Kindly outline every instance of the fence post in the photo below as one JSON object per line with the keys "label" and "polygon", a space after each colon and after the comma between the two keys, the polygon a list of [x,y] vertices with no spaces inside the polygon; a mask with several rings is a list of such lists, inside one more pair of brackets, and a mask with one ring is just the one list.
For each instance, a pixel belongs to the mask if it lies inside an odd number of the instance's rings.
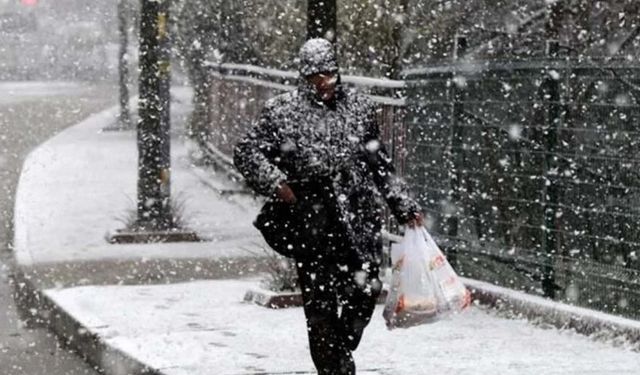
{"label": "fence post", "polygon": [[[451,115],[448,163],[450,188],[449,195],[449,202],[452,208],[448,215],[444,229],[447,236],[455,238],[458,236],[459,222],[459,211],[461,180],[461,164],[460,160],[462,156],[462,129],[459,125],[464,111],[463,96],[466,85],[466,81],[459,70],[454,69],[450,84],[449,99],[451,102]],[[467,40],[465,36],[457,34],[455,38],[453,49],[452,58],[454,65],[460,62],[466,52],[467,46]],[[457,264],[457,260],[455,254],[456,246],[449,246],[448,256],[451,264]],[[457,242],[453,239],[452,243]]]}
{"label": "fence post", "polygon": [[[560,89],[560,71],[548,70],[546,80],[545,89],[541,91],[543,102],[547,102],[546,130],[544,134],[544,170],[545,184],[543,188],[544,218],[543,248],[545,252],[545,259],[543,269],[542,288],[545,296],[554,299],[556,292],[554,263],[558,244],[557,233],[557,210],[559,198],[559,191],[556,183],[559,171],[558,156],[554,154],[558,143],[558,130],[561,120]],[[551,60],[557,59],[559,50],[559,42],[553,39],[549,39],[546,46],[546,54]]]}

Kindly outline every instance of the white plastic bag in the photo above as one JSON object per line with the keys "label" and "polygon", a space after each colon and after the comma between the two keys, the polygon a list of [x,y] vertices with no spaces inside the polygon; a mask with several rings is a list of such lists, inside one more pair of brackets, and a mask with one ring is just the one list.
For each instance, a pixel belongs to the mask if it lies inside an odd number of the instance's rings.
{"label": "white plastic bag", "polygon": [[427,231],[423,228],[407,228],[402,243],[392,246],[391,256],[393,267],[391,281],[383,315],[389,329],[398,328],[405,328],[434,322],[444,315],[461,311],[470,304],[470,294]]}

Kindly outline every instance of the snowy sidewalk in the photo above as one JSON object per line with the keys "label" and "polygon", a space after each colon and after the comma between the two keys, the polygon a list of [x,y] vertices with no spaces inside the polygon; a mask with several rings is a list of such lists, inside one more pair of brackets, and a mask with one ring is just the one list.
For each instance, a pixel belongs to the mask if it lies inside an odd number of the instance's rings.
{"label": "snowy sidewalk", "polygon": [[[227,280],[223,281],[206,281],[160,286],[94,286],[47,291],[48,296],[61,305],[92,332],[98,334],[111,346],[168,375],[251,374],[314,373],[309,355],[303,311],[299,308],[273,310],[242,302],[243,293],[256,282]],[[507,320],[475,307],[463,314],[434,324],[405,330],[387,331],[379,306],[355,356],[359,369],[377,369],[357,372],[395,375],[434,374],[512,374],[516,375],[563,374],[637,374],[640,367],[640,354],[616,348],[606,343],[596,343],[586,337],[572,332],[538,328],[523,320]],[[119,369],[118,374],[130,374],[119,362],[105,364]]]}
{"label": "snowy sidewalk", "polygon": [[[18,187],[15,211],[15,258],[20,267],[37,271],[49,285],[75,285],[85,283],[135,283],[137,277],[171,277],[166,271],[159,274],[153,267],[159,263],[189,262],[204,272],[208,266],[223,259],[242,259],[255,258],[246,249],[255,247],[255,243],[262,243],[258,232],[252,227],[250,218],[254,216],[258,207],[251,197],[218,194],[205,183],[216,176],[206,176],[209,172],[193,167],[183,140],[175,133],[172,143],[172,197],[190,228],[209,241],[189,244],[113,245],[106,241],[106,233],[122,228],[135,212],[137,164],[136,135],[134,131],[114,132],[102,131],[115,121],[119,109],[113,108],[96,115],[54,137],[32,152],[25,162]],[[173,95],[183,99],[173,105],[174,123],[182,124],[188,110],[188,91],[178,90]],[[141,275],[132,275],[131,270],[138,264]],[[177,278],[187,279],[199,276],[187,274]],[[169,272],[175,273],[184,270],[177,266]],[[94,275],[87,277],[90,269],[94,269]]]}
{"label": "snowy sidewalk", "polygon": [[[43,294],[44,306],[34,306],[32,311],[111,375],[146,373],[141,364],[155,370],[155,374],[269,374],[314,373],[308,352],[303,313],[299,308],[272,310],[242,302],[245,291],[256,284],[261,262],[254,257],[262,242],[251,222],[258,208],[248,196],[219,194],[210,186],[229,187],[223,178],[193,166],[178,133],[172,145],[172,194],[182,205],[190,227],[211,241],[198,243],[131,245],[109,245],[104,234],[121,227],[134,206],[137,161],[135,132],[102,132],[115,121],[116,108],[96,115],[46,142],[28,157],[20,181],[15,214],[15,256],[25,282]],[[355,356],[361,373],[392,374],[636,374],[640,368],[640,354],[566,331],[539,328],[524,321],[502,319],[476,306],[463,315],[425,327],[390,332],[385,329],[379,309]],[[173,112],[179,118],[188,112],[186,92],[177,91]]]}

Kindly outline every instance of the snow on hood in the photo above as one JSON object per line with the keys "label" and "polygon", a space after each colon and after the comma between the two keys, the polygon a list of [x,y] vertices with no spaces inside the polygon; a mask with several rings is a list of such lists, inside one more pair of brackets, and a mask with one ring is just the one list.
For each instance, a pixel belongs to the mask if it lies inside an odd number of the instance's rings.
{"label": "snow on hood", "polygon": [[298,57],[299,71],[303,77],[323,72],[338,72],[338,67],[334,47],[328,40],[321,38],[309,39],[301,48]]}

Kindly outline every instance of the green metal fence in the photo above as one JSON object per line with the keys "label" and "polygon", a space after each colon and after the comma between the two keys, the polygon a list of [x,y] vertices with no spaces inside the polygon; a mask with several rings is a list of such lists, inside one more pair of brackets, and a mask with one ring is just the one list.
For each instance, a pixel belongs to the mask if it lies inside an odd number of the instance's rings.
{"label": "green metal fence", "polygon": [[406,177],[420,196],[432,226],[461,274],[584,306],[635,318],[640,318],[640,230],[636,223],[640,216],[640,150],[638,121],[640,117],[640,66],[617,60],[584,61],[574,60],[542,60],[521,62],[460,62],[451,65],[412,70],[406,74],[407,89],[406,144],[407,148]]}

